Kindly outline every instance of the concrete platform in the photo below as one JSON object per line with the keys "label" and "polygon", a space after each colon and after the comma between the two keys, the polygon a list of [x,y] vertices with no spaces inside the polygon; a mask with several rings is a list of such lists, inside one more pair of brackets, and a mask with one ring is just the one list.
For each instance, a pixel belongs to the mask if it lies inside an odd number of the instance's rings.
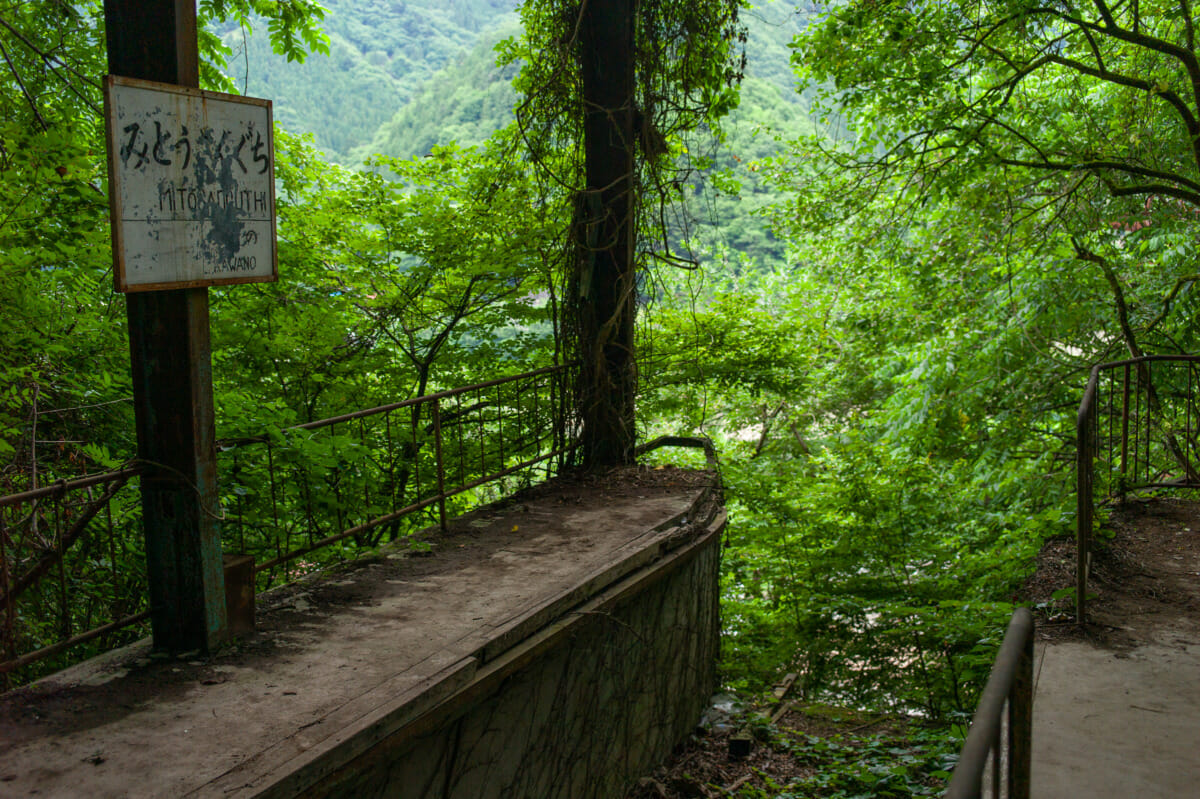
{"label": "concrete platform", "polygon": [[1093,563],[1087,640],[1041,640],[1036,643],[1032,781],[1032,795],[1037,799],[1169,799],[1200,796],[1200,537],[1200,503],[1175,497],[1133,501],[1114,510],[1107,525],[1113,537]]}
{"label": "concrete platform", "polygon": [[296,795],[410,726],[427,732],[455,711],[486,675],[493,685],[524,665],[556,635],[570,635],[573,621],[612,605],[612,598],[635,582],[652,580],[658,565],[701,545],[714,546],[724,520],[710,474],[670,470],[630,473],[610,486],[567,482],[541,487],[510,504],[457,519],[449,535],[437,536],[430,556],[387,550],[260,597],[259,630],[210,658],[154,659],[146,642],[112,653],[0,698],[0,797],[141,797]]}
{"label": "concrete platform", "polygon": [[1034,737],[1032,772],[1032,794],[1035,799],[1165,799],[1200,796],[1200,638],[1193,629],[1126,652],[1115,652],[1084,642],[1064,642],[1038,647],[1035,658]]}

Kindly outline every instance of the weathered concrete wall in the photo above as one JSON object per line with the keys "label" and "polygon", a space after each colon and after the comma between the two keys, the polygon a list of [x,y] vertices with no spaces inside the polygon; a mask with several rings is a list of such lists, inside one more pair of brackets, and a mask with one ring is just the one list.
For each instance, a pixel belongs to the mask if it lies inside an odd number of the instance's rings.
{"label": "weathered concrete wall", "polygon": [[698,541],[629,577],[482,670],[461,692],[304,793],[309,796],[397,797],[408,799],[482,799],[502,797],[581,799],[622,796],[630,783],[652,770],[695,725],[714,686],[719,627],[718,608],[719,533],[722,522],[712,525]]}
{"label": "weathered concrete wall", "polygon": [[212,655],[172,659],[151,656],[148,641],[95,659],[0,697],[0,796],[109,797],[414,797],[614,798],[656,764],[693,726],[713,688],[718,631],[717,588],[719,540],[725,517],[715,474],[675,469],[631,469],[616,475],[564,477],[454,520],[426,553],[393,547],[311,575],[259,597],[256,629]]}

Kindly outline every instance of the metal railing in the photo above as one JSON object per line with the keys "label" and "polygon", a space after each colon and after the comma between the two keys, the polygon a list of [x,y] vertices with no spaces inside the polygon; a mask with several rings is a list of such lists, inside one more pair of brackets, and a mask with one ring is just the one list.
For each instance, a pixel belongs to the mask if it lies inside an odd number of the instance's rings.
{"label": "metal railing", "polygon": [[1094,365],[1079,408],[1076,427],[1077,453],[1077,559],[1075,595],[1077,623],[1086,621],[1086,592],[1093,545],[1096,497],[1123,498],[1127,493],[1150,488],[1200,488],[1200,452],[1197,448],[1197,433],[1200,428],[1200,413],[1194,393],[1200,386],[1200,356],[1160,355]]}
{"label": "metal railing", "polygon": [[[291,578],[316,564],[293,565],[306,555],[321,563],[394,539],[436,521],[445,530],[448,515],[511,493],[518,485],[531,482],[538,466],[548,474],[564,465],[576,447],[566,386],[570,367],[555,366],[270,432],[258,437],[220,442],[218,455],[223,550],[255,556],[259,589]],[[139,487],[141,467],[135,466],[0,497],[0,688],[10,687],[13,673],[84,643],[120,632],[149,618]],[[119,644],[142,635],[140,627],[111,640]],[[353,549],[327,551],[350,541]]]}
{"label": "metal railing", "polygon": [[1011,619],[995,663],[985,687],[945,795],[946,799],[977,799],[986,796],[996,799],[1029,799],[1031,780],[1033,690],[1033,616],[1027,608],[1018,608]]}
{"label": "metal railing", "polygon": [[141,470],[137,466],[48,485],[0,498],[0,684],[7,689],[13,672],[92,640],[113,634],[148,618],[143,543],[140,533],[141,507],[137,489]]}
{"label": "metal railing", "polygon": [[407,400],[286,429],[271,435],[220,443],[219,463],[225,551],[253,555],[262,588],[293,575],[307,567],[280,568],[316,551],[350,540],[356,550],[399,538],[413,528],[427,526],[434,518],[414,515],[427,509],[445,530],[448,500],[470,493],[475,503],[496,499],[512,490],[503,480],[529,471],[540,463],[551,473],[575,448],[564,387],[569,367],[556,366]]}

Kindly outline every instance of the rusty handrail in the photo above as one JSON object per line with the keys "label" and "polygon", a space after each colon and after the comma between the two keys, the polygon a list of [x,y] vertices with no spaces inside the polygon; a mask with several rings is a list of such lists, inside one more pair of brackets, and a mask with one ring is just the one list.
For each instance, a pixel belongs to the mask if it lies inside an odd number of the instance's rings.
{"label": "rusty handrail", "polygon": [[140,463],[135,465],[117,470],[89,475],[71,480],[60,480],[42,487],[14,494],[0,496],[0,507],[9,507],[40,499],[60,497],[72,491],[107,483],[125,480],[143,473],[146,469]]}
{"label": "rusty handrail", "polygon": [[1096,430],[1098,419],[1096,399],[1101,366],[1097,365],[1092,370],[1080,406],[1076,422],[1076,553],[1075,615],[1077,624],[1083,624],[1086,617],[1086,590],[1091,558],[1091,533],[1094,521],[1094,462],[1096,446]]}
{"label": "rusty handrail", "polygon": [[[122,505],[118,494],[146,471],[144,463],[132,462],[121,469],[69,479],[62,479],[44,486],[0,497],[0,686],[7,687],[12,672],[86,642],[136,624],[148,618],[148,611],[130,612],[144,603],[121,593],[122,583],[116,579],[114,542],[126,540],[115,532],[113,504]],[[87,540],[107,542],[109,551],[93,558],[108,556],[107,566],[96,567],[109,572],[113,579],[106,589],[114,592],[98,603],[96,595],[81,601],[69,573],[90,560],[85,552],[81,559],[71,557],[79,542]],[[18,644],[18,620],[29,612],[18,613],[17,606],[26,592],[39,591],[36,603],[40,619],[50,618],[61,639],[23,654]],[[94,612],[104,619],[109,610],[120,619],[95,626]],[[56,578],[58,583],[47,592],[40,587],[47,578]],[[107,528],[107,536],[89,535],[95,525]],[[92,494],[93,487],[103,488],[98,497]],[[89,628],[77,633],[76,624]],[[34,646],[45,642],[33,639]]]}
{"label": "rusty handrail", "polygon": [[4,662],[0,662],[0,674],[6,674],[46,658],[62,652],[72,647],[105,635],[148,620],[152,611],[146,610],[84,632],[67,639]]}
{"label": "rusty handrail", "polygon": [[[294,431],[311,431],[347,422],[387,413],[396,410],[434,402],[464,394],[472,391],[494,387],[518,381],[555,373],[564,373],[573,367],[574,363],[545,367],[532,371],[423,395],[387,404],[310,422],[298,424],[283,428],[283,432]],[[219,447],[233,447],[257,443],[265,443],[269,438],[265,435],[221,440],[217,442]]]}
{"label": "rusty handrail", "polygon": [[[1200,488],[1200,471],[1193,462],[1197,449],[1196,434],[1200,427],[1200,409],[1196,405],[1193,374],[1200,365],[1200,355],[1152,355],[1098,364],[1091,369],[1076,418],[1076,549],[1075,613],[1077,624],[1086,622],[1087,586],[1092,557],[1097,483],[1096,460],[1104,453],[1107,468],[1102,480],[1109,497],[1123,498],[1128,492],[1151,488]],[[1178,381],[1179,375],[1154,369],[1154,365],[1166,365],[1168,369],[1182,364],[1186,370],[1186,381]],[[1182,412],[1179,403],[1169,401],[1182,390]],[[1107,416],[1107,428],[1101,429],[1101,414]],[[1172,387],[1170,378],[1182,384]]]}
{"label": "rusty handrail", "polygon": [[[321,535],[326,529],[310,530],[304,544],[257,564],[258,573],[318,549],[386,525],[416,511],[436,505],[443,529],[446,525],[446,499],[556,458],[560,465],[577,447],[569,417],[570,406],[564,381],[573,363],[498,378],[286,428],[285,432],[339,432],[338,428],[354,427],[365,440],[374,431],[388,437],[375,448],[385,451],[395,443],[410,446],[414,476],[411,493],[420,495],[368,520],[357,519],[339,506],[336,517],[347,522],[331,535]],[[81,632],[67,630],[64,622],[63,639],[22,654],[16,645],[18,617],[15,607],[26,589],[37,590],[43,575],[60,573],[75,542],[84,538],[93,523],[107,523],[109,542],[126,539],[115,532],[112,507],[116,493],[145,471],[143,463],[133,462],[121,469],[57,482],[0,498],[0,586],[0,683],[7,684],[9,674],[67,649],[145,620],[147,612],[118,611],[122,618]],[[219,442],[222,457],[245,457],[245,447],[265,445],[264,465],[271,477],[271,501],[260,510],[279,527],[281,503],[277,503],[275,470],[302,468],[295,463],[281,467],[279,440],[263,435]],[[368,458],[379,470],[356,475],[362,485],[395,476],[400,459],[394,451],[384,454],[385,465]],[[427,418],[418,411],[396,424],[388,414],[404,408],[430,410]],[[53,590],[55,602],[67,608],[73,594],[64,583],[61,591]],[[241,524],[242,519],[225,507],[222,516],[227,531]],[[11,535],[17,529],[27,529],[32,538],[17,548]],[[350,508],[364,498],[348,495],[337,498]],[[393,442],[392,436],[406,426],[412,438]],[[427,472],[431,457],[436,471],[435,490],[428,491],[433,477]],[[489,449],[491,439],[508,436],[511,440]],[[94,499],[88,489],[102,485],[103,495]],[[420,449],[426,442],[434,448],[432,456]],[[128,529],[136,515],[120,521]],[[305,525],[312,516],[291,522]]]}
{"label": "rusty handrail", "polygon": [[[984,783],[990,767],[992,797],[1006,796],[1010,799],[1030,799],[1032,744],[1033,674],[1033,617],[1028,608],[1021,607],[1014,612],[987,683],[985,687],[945,795],[946,799],[978,799],[984,795]],[[1001,792],[1002,782],[1006,792]]]}
{"label": "rusty handrail", "polygon": [[[383,448],[392,464],[386,477],[393,481],[400,472],[404,496],[411,492],[411,499],[365,518],[338,512],[332,532],[300,545],[281,547],[255,565],[255,573],[264,573],[302,556],[347,539],[361,537],[423,509],[435,506],[441,530],[447,528],[446,499],[550,460],[568,455],[577,448],[564,417],[564,408],[553,406],[554,396],[565,396],[565,388],[554,380],[566,376],[575,364],[564,364],[463,386],[333,417],[284,428],[283,432],[336,432],[337,426],[358,425],[360,439],[367,440],[365,423],[383,424]],[[550,426],[535,438],[533,457],[520,457],[523,445],[519,442],[506,455],[504,437],[505,409],[517,418],[507,420],[521,428],[523,397],[533,408],[527,416],[538,417],[539,405]],[[240,449],[258,444],[273,445],[266,435],[218,442],[224,456],[236,457]],[[493,412],[487,423],[497,424],[497,452],[491,454],[498,462],[489,468],[483,414]],[[274,464],[268,473],[273,509],[287,487],[276,477]],[[432,446],[432,474],[423,474],[420,461],[424,442]],[[408,408],[412,413],[410,421],[392,425],[391,413]],[[314,518],[310,487],[304,501],[308,518]],[[447,439],[448,420],[453,420],[459,435],[454,440]],[[464,459],[465,447],[479,446],[478,458]],[[473,436],[464,436],[461,429],[468,424],[478,424]],[[396,441],[394,435],[407,424],[409,438]],[[472,394],[478,401],[464,407],[462,399]],[[538,403],[539,390],[550,394],[545,403]],[[515,398],[500,396],[505,388],[516,392]],[[267,457],[277,457],[279,450],[268,449]],[[457,465],[457,480],[448,478]],[[372,498],[368,496],[361,505],[368,506]],[[285,528],[276,521],[277,533]],[[427,416],[421,418],[422,409],[427,407]],[[335,504],[343,504],[339,494]]]}

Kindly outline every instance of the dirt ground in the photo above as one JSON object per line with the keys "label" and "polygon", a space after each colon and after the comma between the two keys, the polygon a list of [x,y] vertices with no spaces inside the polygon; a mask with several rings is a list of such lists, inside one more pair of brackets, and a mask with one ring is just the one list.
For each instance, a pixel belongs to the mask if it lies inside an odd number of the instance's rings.
{"label": "dirt ground", "polygon": [[147,641],[117,650],[0,696],[0,796],[151,796],[218,795],[272,783],[351,741],[367,747],[382,728],[406,724],[473,679],[480,661],[492,659],[661,555],[707,532],[719,490],[713,474],[664,467],[562,479],[454,519],[450,531],[383,547],[378,552],[312,574],[258,597],[257,629],[207,655],[154,656]]}
{"label": "dirt ground", "polygon": [[1087,623],[1081,630],[1070,616],[1070,604],[1047,594],[1057,573],[1074,582],[1074,543],[1050,541],[1040,560],[1031,591],[1042,614],[1035,644],[1035,689],[1033,715],[1033,795],[1048,799],[1194,796],[1200,779],[1200,753],[1195,732],[1200,726],[1200,615],[1200,502],[1163,498],[1131,501],[1112,509],[1092,561]]}
{"label": "dirt ground", "polygon": [[[1049,540],[1038,555],[1036,570],[1013,600],[1030,604],[1036,609],[1039,646],[1083,640],[1120,654],[1154,640],[1156,633],[1177,628],[1181,620],[1200,617],[1200,502],[1173,499],[1131,500],[1112,512],[1093,562],[1090,584],[1089,622],[1082,630],[1074,621],[1073,597],[1054,598],[1054,594],[1075,584],[1075,542],[1072,537]],[[625,799],[684,799],[738,796],[741,790],[761,789],[763,797],[778,795],[770,783],[781,786],[813,774],[820,766],[791,749],[756,740],[748,757],[741,758],[730,755],[730,737],[740,732],[729,724],[715,723],[699,729],[670,760],[631,790]],[[777,729],[788,731],[786,735],[851,741],[877,735],[903,748],[906,732],[919,726],[918,720],[895,717],[872,718],[849,710],[796,703],[787,707],[769,706],[753,710],[761,714],[778,713]]]}
{"label": "dirt ground", "polygon": [[1114,508],[1102,528],[1100,542],[1094,554],[1089,583],[1088,624],[1082,629],[1075,623],[1073,597],[1053,598],[1054,592],[1074,585],[1076,564],[1074,537],[1048,540],[1039,555],[1036,572],[1028,579],[1019,600],[1031,603],[1038,615],[1038,638],[1044,641],[1086,640],[1098,646],[1123,651],[1154,640],[1157,631],[1177,625],[1182,619],[1196,618],[1200,604],[1200,520],[1200,501],[1169,498],[1131,500]]}
{"label": "dirt ground", "polygon": [[[666,465],[655,468],[642,466],[618,467],[601,474],[575,472],[519,491],[502,500],[450,519],[445,533],[435,525],[406,539],[383,545],[377,553],[364,553],[353,560],[336,562],[323,569],[291,565],[295,579],[257,596],[256,632],[222,648],[221,654],[229,663],[242,664],[261,656],[275,656],[279,639],[311,612],[322,613],[338,607],[371,602],[396,579],[419,580],[431,573],[463,569],[478,561],[480,549],[497,536],[513,547],[540,540],[564,518],[625,503],[719,485],[716,474]],[[153,667],[133,669],[133,678],[120,686],[120,691],[149,696],[162,687],[208,679],[209,658],[187,653],[174,660],[164,655],[150,656],[148,640],[131,646],[137,660]],[[27,701],[16,692],[4,693],[0,687],[0,733],[14,703]],[[702,512],[708,513],[721,496],[719,489],[708,493]],[[112,690],[99,685],[94,692],[103,695]],[[430,520],[437,518],[433,508],[427,510]],[[204,662],[200,671],[192,663]]]}

